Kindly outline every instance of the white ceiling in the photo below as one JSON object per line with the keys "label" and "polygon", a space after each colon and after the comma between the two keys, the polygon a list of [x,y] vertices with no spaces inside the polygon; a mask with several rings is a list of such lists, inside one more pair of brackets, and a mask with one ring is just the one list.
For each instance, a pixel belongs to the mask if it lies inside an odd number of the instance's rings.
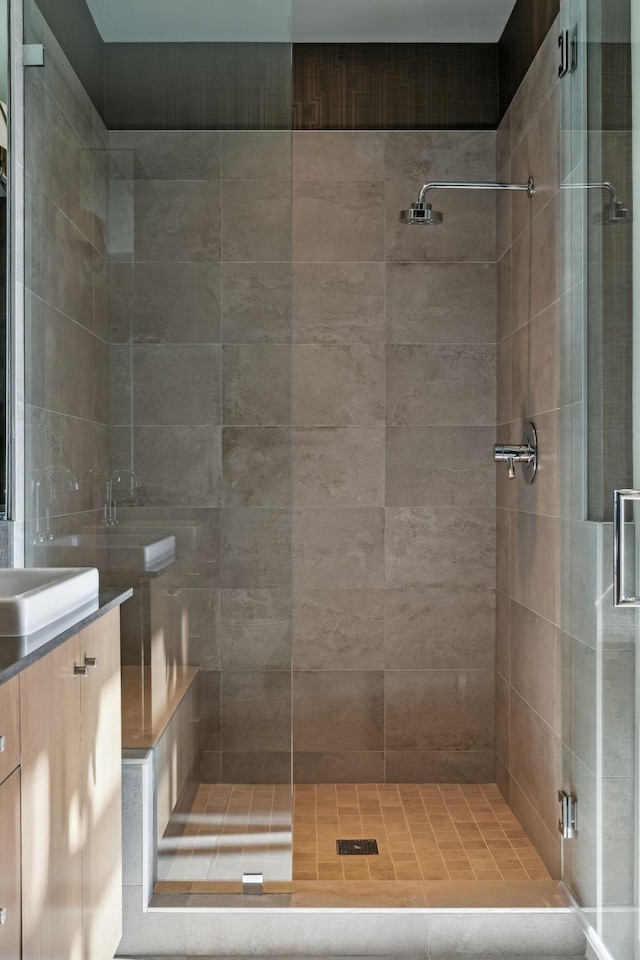
{"label": "white ceiling", "polygon": [[86,0],[104,41],[110,42],[223,41],[322,42],[497,42],[516,0]]}

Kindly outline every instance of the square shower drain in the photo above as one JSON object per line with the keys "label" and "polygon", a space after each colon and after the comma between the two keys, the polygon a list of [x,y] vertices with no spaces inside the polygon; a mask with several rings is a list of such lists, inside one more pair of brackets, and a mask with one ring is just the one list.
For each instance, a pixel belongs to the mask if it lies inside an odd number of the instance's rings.
{"label": "square shower drain", "polygon": [[336,842],[338,855],[379,855],[377,842],[375,839],[338,839]]}

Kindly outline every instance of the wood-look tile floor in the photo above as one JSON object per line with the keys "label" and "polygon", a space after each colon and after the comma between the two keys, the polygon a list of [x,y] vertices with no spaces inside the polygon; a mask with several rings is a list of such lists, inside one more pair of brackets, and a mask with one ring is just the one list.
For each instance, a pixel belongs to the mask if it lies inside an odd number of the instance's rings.
{"label": "wood-look tile floor", "polygon": [[[547,894],[553,881],[529,839],[494,784],[338,784],[296,785],[293,800],[293,859],[291,849],[291,798],[289,786],[201,784],[190,812],[172,825],[161,842],[158,860],[158,891],[179,892],[182,884],[188,885],[188,892],[236,892],[243,872],[262,872],[272,892],[291,889],[291,869],[293,861],[293,891],[309,893],[331,881],[337,894],[342,884],[364,884],[371,891],[371,882],[428,882],[432,892],[447,881],[460,885],[469,881],[495,885],[498,893],[506,882],[526,894],[528,883],[541,883]],[[337,839],[376,839],[380,853],[376,856],[340,856],[335,848]]]}
{"label": "wood-look tile floor", "polygon": [[292,801],[290,785],[200,784],[190,812],[174,814],[168,828],[159,844],[158,855],[158,881],[239,883],[244,873],[262,872],[266,880],[273,882],[290,881],[292,856]]}
{"label": "wood-look tile floor", "polygon": [[[403,880],[550,881],[551,877],[527,836],[495,785],[421,784],[296,785],[294,799],[293,880]],[[337,838],[377,839],[379,856],[339,856],[336,851]]]}

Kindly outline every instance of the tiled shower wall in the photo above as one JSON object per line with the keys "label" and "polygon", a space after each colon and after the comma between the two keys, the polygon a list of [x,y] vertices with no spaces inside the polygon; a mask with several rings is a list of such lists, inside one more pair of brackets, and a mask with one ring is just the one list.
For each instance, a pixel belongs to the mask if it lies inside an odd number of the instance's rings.
{"label": "tiled shower wall", "polygon": [[[518,467],[516,480],[508,480],[506,466],[499,465],[497,481],[497,625],[496,668],[498,784],[555,876],[559,876],[560,852],[557,794],[560,781],[560,611],[557,584],[561,508],[559,466],[560,438],[571,426],[574,381],[559,375],[563,329],[558,279],[560,90],[555,67],[557,33],[551,30],[498,129],[498,178],[523,182],[533,173],[537,191],[531,202],[522,194],[500,196],[498,208],[498,442],[520,442],[523,423],[532,419],[537,430],[541,464],[533,485],[526,485]],[[573,344],[566,342],[566,351],[573,352]]]}
{"label": "tiled shower wall", "polygon": [[427,179],[492,179],[496,173],[494,133],[294,133],[267,132],[204,133],[113,133],[109,137],[114,157],[126,158],[134,216],[111,238],[114,249],[131,248],[132,257],[112,269],[112,373],[113,447],[123,464],[129,456],[141,482],[137,515],[208,519],[205,552],[179,560],[166,585],[179,605],[188,597],[185,657],[203,668],[203,779],[275,781],[288,778],[292,729],[297,780],[493,780],[494,470],[490,455],[495,428],[495,200],[491,195],[442,193],[435,198],[446,219],[438,231],[417,231],[398,224],[398,215]]}

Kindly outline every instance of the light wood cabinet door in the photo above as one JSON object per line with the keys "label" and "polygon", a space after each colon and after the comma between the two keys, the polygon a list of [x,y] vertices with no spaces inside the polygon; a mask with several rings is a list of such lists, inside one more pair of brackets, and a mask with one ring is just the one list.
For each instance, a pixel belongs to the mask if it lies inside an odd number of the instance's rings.
{"label": "light wood cabinet door", "polygon": [[74,674],[74,666],[80,663],[80,643],[76,635],[24,671],[20,676],[20,704],[22,751],[22,842],[23,898],[23,960],[83,960],[82,883],[84,832],[82,818],[82,781],[80,723],[82,677]]}
{"label": "light wood cabinet door", "polygon": [[114,610],[80,633],[81,661],[87,665],[87,675],[82,682],[81,698],[82,710],[83,817],[85,836],[83,887],[84,960],[112,960],[122,934],[122,872],[121,861],[122,839],[121,812],[121,740],[119,610]]}
{"label": "light wood cabinet door", "polygon": [[0,960],[15,960],[20,957],[21,926],[20,817],[20,770],[16,771],[0,785]]}
{"label": "light wood cabinet door", "polygon": [[17,676],[0,686],[0,783],[20,764],[19,692],[19,678]]}

